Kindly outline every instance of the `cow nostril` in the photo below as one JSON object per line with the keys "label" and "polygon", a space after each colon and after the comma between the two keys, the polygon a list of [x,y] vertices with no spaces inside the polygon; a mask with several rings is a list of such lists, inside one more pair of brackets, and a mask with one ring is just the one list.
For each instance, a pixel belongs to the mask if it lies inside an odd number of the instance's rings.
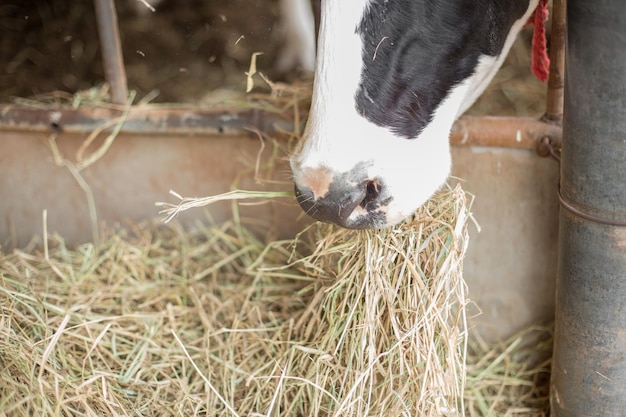
{"label": "cow nostril", "polygon": [[369,206],[379,198],[381,189],[381,183],[377,180],[368,180],[366,183],[366,192],[364,198],[359,205],[366,210],[370,208]]}

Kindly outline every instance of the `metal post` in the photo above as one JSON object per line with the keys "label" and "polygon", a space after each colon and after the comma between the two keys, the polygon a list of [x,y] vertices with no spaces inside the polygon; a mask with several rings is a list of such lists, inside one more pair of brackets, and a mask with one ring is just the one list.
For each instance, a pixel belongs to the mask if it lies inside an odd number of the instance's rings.
{"label": "metal post", "polygon": [[94,0],[100,44],[102,52],[104,70],[106,79],[111,88],[111,94],[112,102],[116,104],[125,104],[128,96],[127,83],[122,54],[121,44],[118,27],[115,6],[113,0]]}
{"label": "metal post", "polygon": [[567,36],[561,180],[560,196],[562,200],[560,223],[555,334],[551,398],[552,415],[558,417],[626,417],[626,3],[622,0],[567,0]]}

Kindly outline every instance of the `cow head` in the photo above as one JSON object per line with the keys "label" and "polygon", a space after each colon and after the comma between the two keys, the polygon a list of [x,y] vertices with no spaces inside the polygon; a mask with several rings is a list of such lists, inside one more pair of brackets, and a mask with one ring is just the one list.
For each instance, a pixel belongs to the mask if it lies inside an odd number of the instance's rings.
{"label": "cow head", "polygon": [[499,67],[515,36],[537,4],[535,0],[496,0],[480,2],[470,0],[322,0],[321,21],[311,109],[302,140],[291,159],[297,199],[304,211],[316,219],[331,222],[347,228],[381,228],[398,223],[415,211],[445,182],[451,167],[448,135],[457,116],[467,109],[484,89]]}

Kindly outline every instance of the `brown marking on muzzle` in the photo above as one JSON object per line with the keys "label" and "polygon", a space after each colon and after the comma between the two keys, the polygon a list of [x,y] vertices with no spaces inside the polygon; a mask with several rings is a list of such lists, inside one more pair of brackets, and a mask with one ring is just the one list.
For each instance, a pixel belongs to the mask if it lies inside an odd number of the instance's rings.
{"label": "brown marking on muzzle", "polygon": [[317,200],[324,197],[328,194],[333,178],[333,174],[331,170],[324,167],[318,168],[304,168],[296,177],[296,181],[299,186],[308,188],[312,191],[313,199]]}

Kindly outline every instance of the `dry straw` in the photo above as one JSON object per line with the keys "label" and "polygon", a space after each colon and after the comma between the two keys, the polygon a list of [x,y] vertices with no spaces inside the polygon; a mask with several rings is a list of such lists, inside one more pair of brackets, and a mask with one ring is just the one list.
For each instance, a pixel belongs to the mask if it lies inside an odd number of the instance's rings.
{"label": "dry straw", "polygon": [[546,362],[533,368],[522,348],[535,352],[538,344],[517,342],[495,347],[473,342],[469,346],[467,386],[463,388],[466,335],[463,311],[466,295],[459,268],[466,245],[467,208],[464,193],[456,188],[438,195],[409,223],[381,232],[351,232],[320,224],[312,226],[295,241],[266,242],[250,234],[243,221],[207,226],[201,223],[191,233],[174,226],[130,225],[130,231],[110,232],[101,244],[68,249],[58,235],[49,237],[47,257],[42,248],[0,254],[0,410],[7,416],[51,415],[250,416],[432,416],[461,415],[465,398],[466,415],[545,416],[545,394],[536,384],[546,379]]}
{"label": "dry straw", "polygon": [[[402,415],[461,415],[465,365],[466,322],[464,306],[466,299],[462,277],[462,261],[467,245],[466,223],[468,210],[465,193],[458,187],[452,191],[436,196],[409,221],[396,228],[365,232],[348,231],[320,225],[314,237],[317,246],[312,256],[294,261],[289,267],[304,262],[311,267],[312,277],[322,283],[329,273],[333,282],[329,288],[315,289],[324,296],[315,297],[318,303],[308,307],[309,314],[316,314],[315,319],[306,315],[298,320],[296,330],[306,335],[296,339],[305,343],[284,358],[276,358],[276,364],[283,369],[273,399],[278,399],[280,392],[296,391],[293,395],[302,401],[289,401],[288,415]],[[275,198],[275,194],[235,190],[225,194],[203,198],[184,198],[172,192],[180,200],[178,204],[158,203],[167,223],[181,211],[222,201],[255,198]],[[288,374],[286,370],[295,370],[297,377]],[[270,411],[277,405],[272,401]],[[321,268],[321,275],[314,271]],[[223,402],[230,411],[230,404]]]}
{"label": "dry straw", "polygon": [[[311,266],[323,266],[325,273],[331,272],[330,281],[319,289],[318,305],[309,305],[309,313],[301,318],[317,355],[295,355],[306,369],[306,377],[327,388],[329,395],[302,386],[298,392],[313,406],[308,410],[299,410],[305,415],[366,416],[373,415],[396,416],[450,416],[462,414],[465,361],[466,325],[464,305],[466,301],[465,288],[461,272],[462,261],[467,244],[466,223],[468,213],[464,192],[459,188],[435,197],[410,220],[398,227],[384,230],[360,232],[333,229],[329,226],[320,227],[317,234],[317,246],[313,255],[306,259]],[[325,398],[333,394],[331,402]]]}

